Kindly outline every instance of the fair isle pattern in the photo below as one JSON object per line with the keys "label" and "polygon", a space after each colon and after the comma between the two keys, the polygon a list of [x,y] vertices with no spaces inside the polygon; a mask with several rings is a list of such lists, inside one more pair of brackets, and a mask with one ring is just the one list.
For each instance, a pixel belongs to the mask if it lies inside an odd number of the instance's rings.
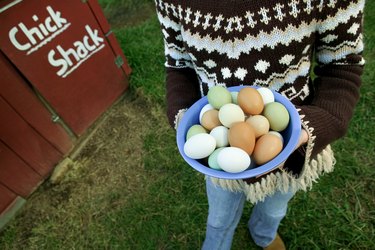
{"label": "fair isle pattern", "polygon": [[272,73],[268,78],[264,80],[260,79],[255,79],[254,82],[255,85],[260,85],[267,86],[272,89],[278,91],[286,84],[293,84],[297,77],[304,76],[306,77],[309,73],[310,67],[310,61],[308,57],[302,57],[300,61],[295,65],[290,65],[284,72],[280,73]]}
{"label": "fair isle pattern", "polygon": [[[240,32],[246,27],[256,29],[257,24],[274,25],[276,21],[281,22],[291,17],[295,19],[301,16],[308,15],[312,15],[316,9],[320,12],[326,7],[335,11],[336,1],[332,2],[332,0],[292,0],[287,5],[283,3],[277,3],[273,6],[265,5],[254,11],[247,11],[243,16],[224,16],[222,13],[215,16],[210,12],[205,13],[200,10],[194,10],[189,7],[185,8],[180,5],[176,5],[165,1],[160,1],[156,0],[156,3],[159,7],[159,9],[169,16],[172,16],[177,19],[188,25],[190,24],[203,30],[210,28],[216,31],[223,30],[226,34]],[[345,22],[349,14],[345,12],[350,12],[354,15],[364,7],[364,1],[350,3],[347,9],[343,10],[339,10],[334,18],[339,22]],[[349,2],[344,0],[343,2]]]}
{"label": "fair isle pattern", "polygon": [[[352,2],[347,1],[347,8],[339,8],[336,12],[337,1],[323,0],[294,0],[287,3],[275,3],[275,5],[260,6],[252,11],[247,11],[240,16],[227,16],[221,13],[215,14],[211,12],[192,8],[194,6],[182,6],[172,1],[155,1],[159,9],[158,17],[162,26],[166,44],[165,55],[169,58],[166,63],[166,67],[177,68],[189,67],[195,69],[199,77],[203,90],[215,85],[232,86],[231,82],[238,82],[268,86],[279,91],[284,85],[292,83],[299,77],[307,77],[310,69],[311,50],[301,51],[297,54],[288,56],[294,59],[287,61],[283,54],[271,61],[261,58],[256,61],[251,61],[250,56],[267,48],[269,52],[276,51],[280,47],[286,47],[294,43],[304,47],[308,46],[311,42],[315,33],[322,34],[328,32],[325,36],[321,38],[322,44],[318,49],[318,58],[321,63],[326,64],[334,61],[342,65],[347,55],[360,53],[363,49],[362,36],[356,36],[360,26],[360,20],[348,27],[348,31],[356,40],[342,40],[335,34],[328,33],[341,25],[345,25],[348,20],[359,17],[364,5],[364,1]],[[249,63],[231,68],[230,61],[235,60],[241,60],[246,57]],[[333,21],[328,22],[318,14],[332,11]],[[228,63],[224,65],[214,59],[220,56],[224,56]],[[208,57],[205,64],[201,62],[202,54]],[[304,88],[307,81],[301,81],[300,88]],[[173,37],[167,30],[172,30],[176,36]],[[298,64],[291,64],[293,60],[298,60]],[[341,44],[334,43],[341,40]],[[254,70],[257,74],[251,74]]]}
{"label": "fair isle pattern", "polygon": [[[182,28],[181,32],[188,46],[193,47],[198,51],[205,50],[209,53],[215,51],[221,54],[225,54],[229,58],[238,58],[241,53],[248,54],[253,50],[260,50],[266,46],[273,48],[278,45],[287,45],[294,41],[300,41],[305,37],[310,37],[317,29],[321,34],[329,30],[334,30],[339,24],[347,22],[350,18],[358,16],[365,2],[361,1],[357,3],[353,3],[344,10],[340,9],[332,19],[334,22],[325,23],[324,21],[320,22],[314,18],[308,23],[303,21],[297,25],[290,24],[283,30],[275,26],[271,32],[266,32],[260,29],[256,36],[248,34],[243,39],[235,37],[231,40],[223,40],[220,36],[214,39],[208,34],[203,35],[198,32],[194,32],[189,29]],[[244,26],[239,22],[245,18],[235,17],[231,17],[226,19],[227,25],[223,27],[225,33],[236,31],[242,31]],[[176,23],[167,17],[159,13],[159,19],[166,28],[171,28],[175,30],[179,29],[180,25]],[[198,21],[202,14],[198,11],[193,14],[196,16],[195,21],[197,23],[194,27],[198,27]],[[254,27],[253,22],[245,23],[250,27]],[[264,14],[262,19],[270,20],[266,14]],[[207,20],[201,30],[206,30],[207,24]],[[265,9],[262,7],[262,13],[267,13]],[[188,11],[189,16],[194,13]],[[219,21],[223,19],[219,14]],[[270,22],[263,21],[263,23],[269,24]],[[168,7],[172,8],[173,5],[169,4]],[[185,18],[186,24],[188,24],[187,20],[191,20]],[[217,25],[214,30],[219,30]],[[355,28],[350,30],[355,33]],[[348,53],[352,52],[349,49]],[[213,18],[209,12],[210,17]],[[233,29],[234,23],[236,24]]]}
{"label": "fair isle pattern", "polygon": [[352,42],[348,41],[344,41],[344,42],[334,47],[325,45],[321,46],[317,48],[317,56],[319,61],[324,64],[327,64],[334,61],[339,61],[349,54],[357,54],[362,52],[364,48],[362,35],[359,35],[356,41]]}

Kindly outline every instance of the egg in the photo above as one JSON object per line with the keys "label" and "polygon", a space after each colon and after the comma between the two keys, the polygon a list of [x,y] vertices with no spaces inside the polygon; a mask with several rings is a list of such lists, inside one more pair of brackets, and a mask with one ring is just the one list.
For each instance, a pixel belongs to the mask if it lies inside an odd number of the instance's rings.
{"label": "egg", "polygon": [[205,133],[201,133],[195,135],[191,137],[185,142],[184,147],[184,153],[189,157],[193,159],[202,159],[209,156],[215,149],[216,147],[216,143],[215,139],[212,135]]}
{"label": "egg", "polygon": [[213,153],[211,153],[208,159],[208,166],[213,169],[220,170],[222,170],[217,161],[217,157],[219,153],[224,147],[220,147],[216,149],[215,149]]}
{"label": "egg", "polygon": [[255,143],[255,134],[253,129],[250,124],[244,121],[245,122],[240,122],[234,123],[231,127],[228,132],[228,139],[230,146],[240,148],[250,155],[253,151]]}
{"label": "egg", "polygon": [[231,173],[237,173],[241,172],[245,170],[250,166],[251,162],[250,156],[243,150],[239,148],[235,147],[224,147],[218,154],[217,158],[217,162],[220,168],[225,171]]}
{"label": "egg", "polygon": [[228,128],[227,128],[224,126],[217,126],[209,133],[215,138],[217,147],[224,147],[229,145],[228,138]]}
{"label": "egg", "polygon": [[267,104],[264,109],[263,114],[268,120],[269,121],[271,130],[277,131],[278,132],[282,131],[288,126],[290,117],[288,112],[284,105],[278,102],[273,102]]}
{"label": "egg", "polygon": [[261,115],[255,115],[246,119],[246,123],[247,122],[251,125],[254,130],[255,134],[255,137],[258,138],[263,135],[269,132],[270,125],[268,119],[265,117]]}
{"label": "egg", "polygon": [[208,103],[209,104],[204,105],[200,112],[199,117],[199,121],[201,124],[201,120],[203,115],[206,111],[214,109],[214,107],[212,107],[212,105]]}
{"label": "egg", "polygon": [[252,156],[257,165],[262,165],[273,159],[275,157],[282,151],[283,145],[282,140],[277,136],[273,134],[265,134],[258,139],[255,145],[255,147]]}
{"label": "egg", "polygon": [[187,140],[194,135],[201,133],[207,133],[207,131],[202,125],[196,124],[192,126],[188,129],[186,137],[186,141]]}
{"label": "egg", "polygon": [[221,125],[218,114],[219,112],[218,110],[214,109],[213,109],[205,112],[202,117],[201,124],[204,128],[210,131],[214,128]]}
{"label": "egg", "polygon": [[242,109],[238,105],[231,103],[227,104],[226,104],[220,108],[219,113],[219,119],[222,125],[227,126],[225,127],[229,128],[236,122],[245,121],[245,115]]}
{"label": "egg", "polygon": [[277,136],[281,139],[283,144],[284,144],[284,138],[283,137],[279,132],[275,131],[269,131],[268,134],[272,134]]}
{"label": "egg", "polygon": [[261,88],[257,88],[257,90],[260,94],[262,97],[264,105],[266,105],[267,104],[275,101],[275,98],[273,93],[269,88],[263,87],[259,87]]}
{"label": "egg", "polygon": [[259,92],[255,89],[250,87],[244,87],[239,91],[237,99],[238,103],[238,104],[243,110],[246,114],[255,115],[259,114],[263,111],[264,105],[262,97]]}
{"label": "egg", "polygon": [[238,104],[237,98],[238,96],[238,91],[232,91],[231,93],[230,91],[232,98],[232,103],[237,104]]}
{"label": "egg", "polygon": [[224,105],[228,103],[231,103],[232,99],[232,97],[228,89],[222,86],[216,85],[217,86],[210,87],[207,94],[207,98],[210,105],[211,104],[214,108],[219,109]]}

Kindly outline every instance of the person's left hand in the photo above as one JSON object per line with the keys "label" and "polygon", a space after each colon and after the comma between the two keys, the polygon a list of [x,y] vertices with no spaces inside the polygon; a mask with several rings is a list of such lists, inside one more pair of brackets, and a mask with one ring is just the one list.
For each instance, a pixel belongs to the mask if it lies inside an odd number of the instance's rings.
{"label": "person's left hand", "polygon": [[309,136],[306,130],[302,128],[301,131],[299,141],[295,149],[296,149],[305,144],[308,142]]}

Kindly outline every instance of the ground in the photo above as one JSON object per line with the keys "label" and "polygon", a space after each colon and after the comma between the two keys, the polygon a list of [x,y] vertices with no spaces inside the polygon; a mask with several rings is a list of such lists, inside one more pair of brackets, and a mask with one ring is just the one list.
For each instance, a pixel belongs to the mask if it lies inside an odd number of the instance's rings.
{"label": "ground", "polygon": [[[130,88],[119,101],[99,119],[95,132],[79,150],[70,155],[74,163],[59,184],[53,184],[48,180],[35,191],[18,214],[0,234],[0,249],[7,249],[194,249],[199,249],[204,237],[207,207],[203,176],[189,167],[179,155],[175,141],[175,133],[168,123],[165,115],[164,68],[163,43],[151,0],[101,0],[102,7],[133,70],[130,80]],[[375,19],[369,14],[366,23],[368,28],[365,36],[367,64],[359,103],[347,136],[333,145],[338,163],[334,173],[323,176],[310,192],[299,192],[292,201],[287,217],[281,224],[280,231],[289,249],[337,249],[375,249],[374,180],[374,144],[375,130],[372,125],[374,121],[374,63]],[[233,249],[259,249],[251,242],[246,225],[251,206],[247,204],[243,216],[234,236]],[[367,1],[367,13],[373,13],[375,6],[373,2]]]}

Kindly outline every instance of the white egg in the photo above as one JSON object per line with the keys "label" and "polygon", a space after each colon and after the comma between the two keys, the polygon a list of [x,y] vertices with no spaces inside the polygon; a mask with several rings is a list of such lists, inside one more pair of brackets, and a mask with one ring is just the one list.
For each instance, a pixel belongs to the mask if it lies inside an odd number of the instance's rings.
{"label": "white egg", "polygon": [[233,173],[237,173],[241,172],[245,170],[250,166],[251,162],[250,156],[243,150],[239,148],[235,147],[227,147],[222,149],[219,153],[217,157],[217,162],[221,169],[222,169],[227,172]]}
{"label": "white egg", "polygon": [[215,138],[211,135],[209,134],[201,133],[195,135],[191,137],[185,142],[184,147],[184,153],[189,157],[193,159],[202,159],[209,156],[215,149],[216,147],[216,142]]}
{"label": "white egg", "polygon": [[245,120],[245,115],[243,111],[240,107],[241,106],[231,103],[227,104],[226,104],[220,108],[218,116],[220,121],[225,127],[230,128],[233,123],[243,121]]}
{"label": "white egg", "polygon": [[228,138],[228,128],[227,128],[224,126],[218,126],[211,130],[210,134],[215,138],[216,142],[216,146],[219,147],[224,147],[229,145]]}
{"label": "white egg", "polygon": [[201,124],[201,120],[203,115],[206,111],[214,109],[214,107],[210,104],[206,104],[201,110],[199,116],[199,121]]}
{"label": "white egg", "polygon": [[275,98],[273,93],[269,88],[263,87],[261,87],[256,90],[259,92],[262,97],[264,104],[264,105],[268,103],[276,101],[275,100]]}

